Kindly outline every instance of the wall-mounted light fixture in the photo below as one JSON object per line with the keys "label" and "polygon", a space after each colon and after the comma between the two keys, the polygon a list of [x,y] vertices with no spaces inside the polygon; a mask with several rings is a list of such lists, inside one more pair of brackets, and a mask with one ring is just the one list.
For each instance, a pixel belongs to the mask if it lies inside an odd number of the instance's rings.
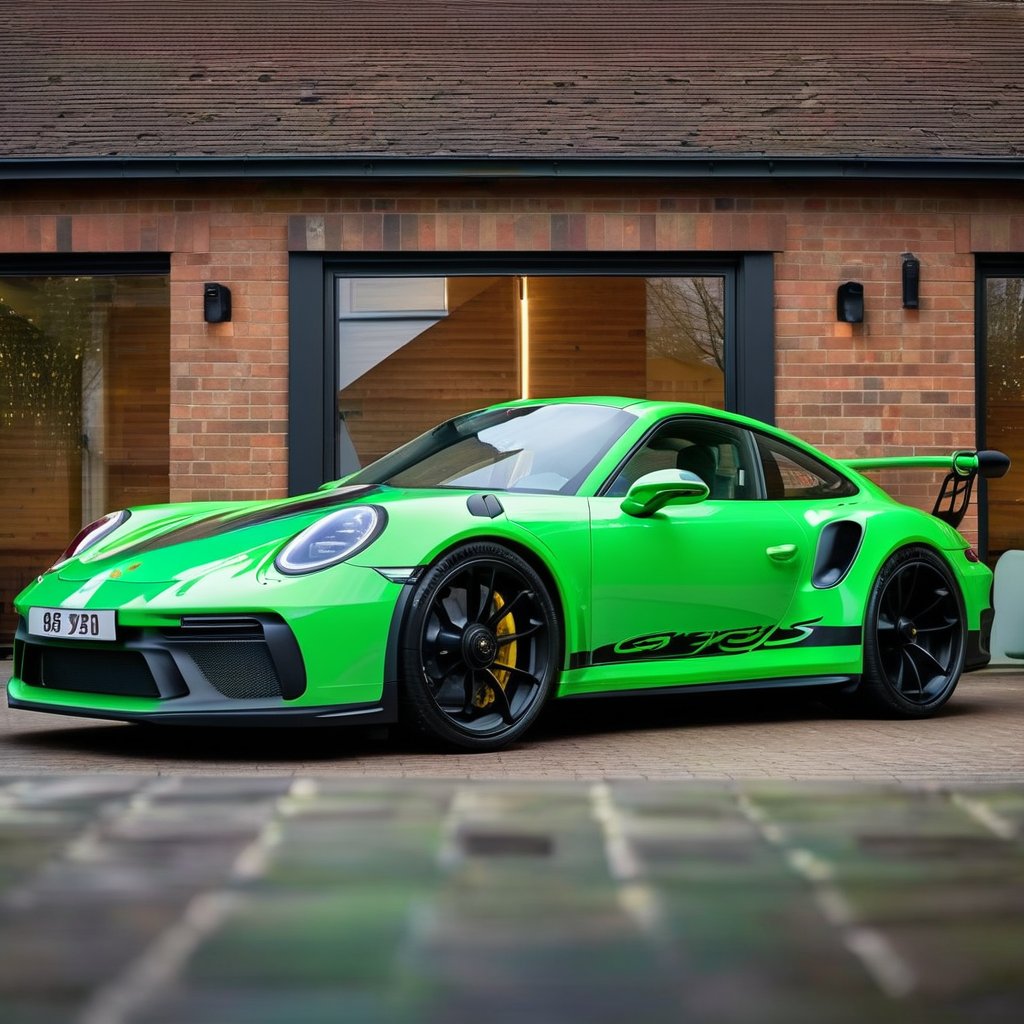
{"label": "wall-mounted light fixture", "polygon": [[205,283],[204,288],[204,318],[207,323],[219,323],[231,321],[231,293],[228,287],[218,283]]}
{"label": "wall-mounted light fixture", "polygon": [[902,254],[902,303],[904,309],[919,309],[920,261],[911,253],[907,252]]}
{"label": "wall-mounted light fixture", "polygon": [[864,316],[864,285],[854,281],[848,281],[837,288],[837,321],[849,323],[862,323]]}

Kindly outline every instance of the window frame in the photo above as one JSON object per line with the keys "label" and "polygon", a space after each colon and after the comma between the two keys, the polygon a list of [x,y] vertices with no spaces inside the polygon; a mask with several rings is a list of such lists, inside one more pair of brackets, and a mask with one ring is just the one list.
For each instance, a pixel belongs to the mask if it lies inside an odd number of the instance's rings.
{"label": "window frame", "polygon": [[652,425],[619,462],[596,490],[595,497],[622,497],[608,493],[618,477],[635,457],[641,453],[653,437],[666,428],[676,424],[708,423],[733,430],[741,436],[747,462],[754,477],[753,488],[757,493],[753,497],[739,498],[707,498],[712,501],[749,502],[765,500],[765,487],[760,457],[754,437],[754,432],[745,426],[709,416],[694,414],[683,414],[665,418]]}

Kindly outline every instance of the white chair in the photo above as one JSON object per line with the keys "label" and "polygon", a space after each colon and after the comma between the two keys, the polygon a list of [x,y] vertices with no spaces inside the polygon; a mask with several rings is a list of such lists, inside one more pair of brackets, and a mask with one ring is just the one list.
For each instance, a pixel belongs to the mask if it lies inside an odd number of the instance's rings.
{"label": "white chair", "polygon": [[995,569],[994,596],[995,615],[991,643],[992,665],[1012,665],[1017,661],[1024,660],[1024,550],[1008,550],[998,559]]}

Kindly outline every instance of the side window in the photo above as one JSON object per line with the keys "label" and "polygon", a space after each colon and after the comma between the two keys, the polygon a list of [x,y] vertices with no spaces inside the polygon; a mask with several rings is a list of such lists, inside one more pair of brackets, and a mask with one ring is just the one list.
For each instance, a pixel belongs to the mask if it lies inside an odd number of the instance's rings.
{"label": "side window", "polygon": [[847,497],[857,493],[857,488],[853,483],[814,457],[777,439],[758,434],[756,440],[765,482],[767,500],[805,500],[809,499]]}
{"label": "side window", "polygon": [[671,421],[658,428],[628,460],[603,493],[608,496],[624,496],[632,484],[642,476],[658,470],[679,469],[693,472],[708,484],[711,499],[742,500],[756,497],[756,478],[751,466],[746,432],[727,424],[695,417]]}

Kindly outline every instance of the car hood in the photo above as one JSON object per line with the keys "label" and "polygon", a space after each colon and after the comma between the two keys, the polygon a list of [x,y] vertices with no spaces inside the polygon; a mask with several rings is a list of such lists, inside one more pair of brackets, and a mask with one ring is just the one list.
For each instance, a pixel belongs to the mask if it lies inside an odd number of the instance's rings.
{"label": "car hood", "polygon": [[293,498],[263,502],[206,503],[135,509],[124,527],[78,558],[72,560],[57,570],[61,579],[79,582],[104,574],[138,583],[171,581],[222,568],[239,574],[257,568],[287,540],[317,520],[343,506],[388,498],[379,487],[354,486]]}
{"label": "car hood", "polygon": [[[59,577],[70,582],[84,582],[99,577],[133,583],[158,583],[194,580],[215,573],[239,577],[268,569],[284,543],[318,520],[347,505],[371,504],[385,508],[390,521],[381,538],[349,560],[355,565],[416,565],[442,539],[475,529],[480,524],[466,504],[471,492],[452,489],[403,489],[375,486],[343,486],[294,498],[264,502],[165,506],[134,509],[126,524],[81,556],[59,567]],[[533,495],[523,500],[532,505],[540,496]]]}

